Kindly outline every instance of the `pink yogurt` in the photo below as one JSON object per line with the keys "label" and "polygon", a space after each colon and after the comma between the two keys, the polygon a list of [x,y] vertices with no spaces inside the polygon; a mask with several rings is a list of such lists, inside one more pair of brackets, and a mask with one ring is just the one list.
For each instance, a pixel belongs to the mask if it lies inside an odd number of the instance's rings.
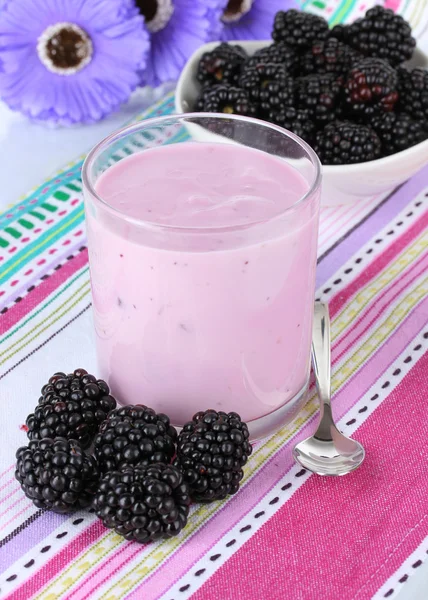
{"label": "pink yogurt", "polygon": [[123,215],[121,227],[110,213],[105,219],[91,209],[87,210],[91,273],[100,376],[108,380],[114,393],[122,404],[142,403],[169,415],[174,424],[181,425],[197,411],[209,408],[238,412],[244,420],[251,421],[277,410],[303,391],[308,382],[316,257],[318,210],[286,211],[308,192],[308,184],[298,171],[284,161],[262,152],[238,145],[187,142],[144,151],[121,160],[102,174],[96,184],[96,191],[103,201]]}

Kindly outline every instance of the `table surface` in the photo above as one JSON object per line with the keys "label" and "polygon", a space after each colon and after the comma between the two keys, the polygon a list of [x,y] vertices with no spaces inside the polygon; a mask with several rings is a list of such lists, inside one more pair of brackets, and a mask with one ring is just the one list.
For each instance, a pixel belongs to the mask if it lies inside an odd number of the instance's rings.
{"label": "table surface", "polygon": [[[119,112],[100,123],[89,126],[70,129],[47,129],[42,126],[31,124],[21,116],[13,113],[0,103],[0,179],[2,183],[0,199],[0,212],[19,200],[22,195],[26,193],[68,162],[85,153],[96,143],[108,134],[120,127],[135,115],[152,103],[167,90],[165,89],[154,91],[143,90],[135,94],[128,105]],[[398,596],[399,600],[426,600],[428,580],[428,562],[418,570],[402,589]]]}

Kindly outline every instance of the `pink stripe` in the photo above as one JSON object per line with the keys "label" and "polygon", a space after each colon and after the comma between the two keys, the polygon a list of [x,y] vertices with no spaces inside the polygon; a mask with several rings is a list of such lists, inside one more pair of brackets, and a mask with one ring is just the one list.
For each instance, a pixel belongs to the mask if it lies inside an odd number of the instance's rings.
{"label": "pink stripe", "polygon": [[16,304],[5,313],[0,321],[0,335],[6,333],[9,329],[15,325],[42,302],[61,285],[88,262],[88,256],[87,249],[81,252],[72,260],[68,261],[62,268],[55,272],[32,292],[26,295],[20,303]]}
{"label": "pink stripe", "polygon": [[360,275],[353,280],[348,286],[340,291],[329,303],[330,315],[335,316],[343,307],[357,292],[361,288],[374,278],[407,246],[428,226],[428,211],[394,242],[386,248],[384,252],[369,264]]}
{"label": "pink stripe", "polygon": [[364,336],[371,327],[374,326],[384,312],[395,302],[397,298],[423,274],[427,268],[428,260],[428,254],[426,254],[415,263],[399,278],[395,279],[389,287],[385,288],[376,300],[364,314],[360,319],[354,322],[352,328],[348,329],[339,339],[335,345],[335,349],[332,355],[333,364],[339,361],[342,356],[347,352],[353,344],[357,343],[360,338]]}
{"label": "pink stripe", "polygon": [[64,569],[84,550],[93,543],[95,543],[106,531],[101,522],[97,520],[68,544],[41,568],[37,571],[32,573],[32,576],[12,593],[7,600],[21,600],[29,598],[45,586]]}
{"label": "pink stripe", "polygon": [[[0,487],[0,491],[2,490],[11,484],[11,483],[16,482],[16,479],[14,478],[12,478]],[[11,467],[13,468],[16,466],[14,465]]]}
{"label": "pink stripe", "polygon": [[[313,430],[314,416],[292,439],[285,443],[255,475],[251,481],[203,526],[203,544],[196,551],[193,538],[185,542],[182,548],[161,565],[156,572],[146,578],[129,596],[126,600],[139,600],[143,598],[157,598],[167,591],[189,568],[222,537],[248,512],[257,504],[293,465],[293,461],[290,451],[291,446],[307,437]],[[392,364],[405,348],[409,342],[420,330],[421,317],[426,317],[428,309],[428,298],[426,298],[390,337],[387,343],[379,349],[334,397],[334,412],[337,419],[342,418],[362,395],[377,381],[382,372]]]}
{"label": "pink stripe", "polygon": [[335,210],[336,218],[331,220],[326,228],[322,230],[320,229],[320,237],[323,243],[327,233],[329,233],[328,237],[331,238],[335,236],[340,232],[346,229],[347,224],[358,216],[364,211],[366,207],[373,199],[369,199],[360,203],[357,205],[350,205],[347,211],[342,213],[341,214],[339,210]]}
{"label": "pink stripe", "polygon": [[132,543],[123,543],[115,554],[105,561],[88,577],[84,579],[78,587],[74,588],[67,597],[67,600],[86,600],[93,597],[94,592],[110,578],[114,577],[124,566],[128,564],[138,555],[140,555],[140,560],[144,559],[142,555],[147,553],[150,547],[140,547],[136,544]]}
{"label": "pink stripe", "polygon": [[21,510],[17,513],[12,516],[6,523],[5,522],[1,528],[1,530],[5,530],[7,526],[15,520],[19,518],[22,514],[31,509],[35,507],[34,506],[31,502],[30,504],[28,504]]}
{"label": "pink stripe", "polygon": [[425,404],[419,401],[421,389],[428,390],[428,355],[426,355],[359,429],[358,434],[367,451],[366,461],[362,468],[345,478],[323,478],[312,476],[296,492],[287,503],[191,597],[195,600],[207,600],[230,597],[232,581],[234,597],[255,600],[262,598],[327,598],[331,600],[369,599],[423,540],[428,533],[428,501],[426,486],[428,474],[428,445],[419,443],[417,460],[408,460],[414,455],[416,431],[419,442],[428,438],[428,423]]}
{"label": "pink stripe", "polygon": [[[2,512],[0,513],[0,517],[4,516],[6,514],[11,510],[18,504],[25,500],[26,502],[27,498],[23,495],[22,496],[18,498],[15,502],[8,507]],[[0,531],[1,530],[5,527],[0,527]]]}
{"label": "pink stripe", "polygon": [[12,464],[12,465],[0,474],[0,478],[1,478],[8,473],[13,469],[15,468],[15,464]]}
{"label": "pink stripe", "polygon": [[[17,493],[21,489],[18,487],[16,488],[8,494],[7,495],[2,497],[0,501],[0,504],[4,503],[7,500],[12,496]],[[1,513],[4,514],[6,513]]]}

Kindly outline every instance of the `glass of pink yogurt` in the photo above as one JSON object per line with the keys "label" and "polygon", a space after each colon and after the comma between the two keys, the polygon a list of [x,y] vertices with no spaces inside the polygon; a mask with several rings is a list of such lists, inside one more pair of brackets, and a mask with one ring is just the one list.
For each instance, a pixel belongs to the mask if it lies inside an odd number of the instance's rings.
{"label": "glass of pink yogurt", "polygon": [[311,148],[297,136],[268,122],[230,115],[204,114],[170,116],[144,121],[111,135],[92,150],[84,164],[83,173],[95,330],[100,373],[122,404],[144,404],[169,415],[173,424],[181,427],[195,412],[211,408],[224,412],[236,411],[248,422],[253,440],[273,432],[291,420],[305,402],[308,385],[317,246],[320,188],[320,163]]}

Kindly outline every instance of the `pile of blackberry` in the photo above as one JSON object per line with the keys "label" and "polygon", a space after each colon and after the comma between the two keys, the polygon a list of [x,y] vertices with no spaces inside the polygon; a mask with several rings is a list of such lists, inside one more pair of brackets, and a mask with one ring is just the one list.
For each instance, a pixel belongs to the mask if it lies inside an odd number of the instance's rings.
{"label": "pile of blackberry", "polygon": [[251,453],[248,428],[238,414],[209,410],[197,413],[178,436],[168,416],[143,405],[118,407],[105,381],[98,379],[83,369],[78,369],[68,375],[62,372],[55,373],[42,388],[37,407],[26,419],[29,444],[18,449],[15,476],[25,494],[38,508],[63,514],[91,508],[107,528],[112,528],[127,540],[145,543],[178,535],[186,525],[191,502],[208,502],[222,499],[237,492],[243,475],[242,469]]}
{"label": "pile of blackberry", "polygon": [[[402,64],[411,58],[416,44],[409,24],[392,10],[377,6],[368,10],[365,16],[349,25],[337,25],[330,30],[327,21],[320,17],[293,9],[277,13],[273,25],[272,44],[247,57],[241,47],[223,43],[212,51],[204,54],[199,64],[197,78],[203,85],[194,108],[198,111],[245,115],[262,119],[284,127],[301,137],[318,151],[323,164],[349,164],[374,160],[406,149],[428,138],[428,72],[419,68],[409,70]],[[213,65],[217,67],[216,76],[212,77]]]}

